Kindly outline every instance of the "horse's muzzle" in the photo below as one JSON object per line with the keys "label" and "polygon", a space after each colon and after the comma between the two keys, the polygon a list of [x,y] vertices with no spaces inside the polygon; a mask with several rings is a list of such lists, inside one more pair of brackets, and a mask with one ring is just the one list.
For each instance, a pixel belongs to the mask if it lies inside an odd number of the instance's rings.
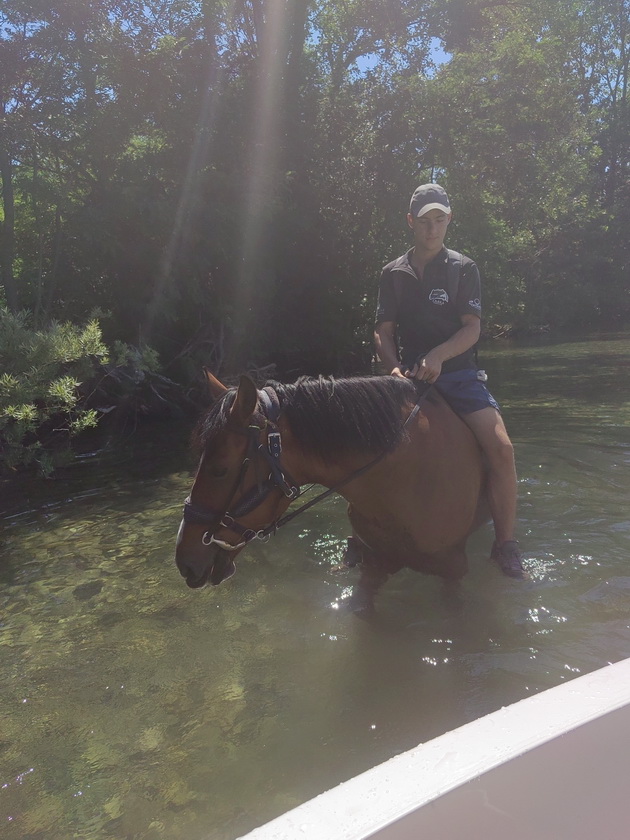
{"label": "horse's muzzle", "polygon": [[176,563],[181,575],[185,578],[187,586],[194,589],[201,588],[209,582],[214,586],[218,585],[223,581],[230,578],[236,572],[236,567],[234,561],[228,552],[217,548],[210,558],[206,558],[202,561],[176,557]]}

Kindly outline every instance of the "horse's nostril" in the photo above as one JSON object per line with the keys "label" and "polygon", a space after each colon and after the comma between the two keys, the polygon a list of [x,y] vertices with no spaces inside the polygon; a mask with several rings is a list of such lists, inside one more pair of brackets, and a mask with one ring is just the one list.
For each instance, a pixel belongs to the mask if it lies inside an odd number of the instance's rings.
{"label": "horse's nostril", "polygon": [[233,576],[236,570],[236,567],[234,562],[229,555],[225,557],[219,556],[213,564],[210,574],[210,582],[215,586],[228,579]]}
{"label": "horse's nostril", "polygon": [[205,574],[204,576],[196,580],[190,577],[186,577],[186,583],[188,587],[194,589],[201,588],[206,585],[207,581],[207,577]]}

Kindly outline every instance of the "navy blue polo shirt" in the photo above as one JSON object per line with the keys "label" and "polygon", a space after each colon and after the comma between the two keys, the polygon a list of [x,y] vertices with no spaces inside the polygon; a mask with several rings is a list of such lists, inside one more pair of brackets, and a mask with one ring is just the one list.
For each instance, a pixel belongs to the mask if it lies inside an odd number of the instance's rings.
{"label": "navy blue polo shirt", "polygon": [[[472,314],[481,317],[481,289],[479,272],[475,262],[464,256],[456,291],[448,288],[448,252],[445,247],[425,267],[423,277],[419,277],[410,262],[413,253],[413,249],[384,267],[380,278],[376,320],[376,324],[392,321],[397,325],[397,332],[403,366],[412,367],[416,360],[447,340],[462,327],[461,315]],[[464,353],[445,362],[442,368],[444,373],[467,368],[475,368],[474,351],[472,347]]]}

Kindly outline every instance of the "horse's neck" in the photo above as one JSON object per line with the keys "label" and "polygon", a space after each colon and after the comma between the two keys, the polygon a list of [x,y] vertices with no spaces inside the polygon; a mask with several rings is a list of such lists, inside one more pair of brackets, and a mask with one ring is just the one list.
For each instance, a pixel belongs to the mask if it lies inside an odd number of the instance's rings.
{"label": "horse's neck", "polygon": [[[334,487],[344,481],[378,457],[379,453],[368,452],[362,453],[355,452],[342,455],[336,455],[334,459],[329,461],[316,455],[305,453],[301,446],[299,438],[285,420],[280,423],[283,445],[283,451],[282,458],[283,466],[292,478],[301,485],[310,484],[318,484],[328,488]],[[340,490],[340,495],[345,495],[344,491]]]}
{"label": "horse's neck", "polygon": [[[318,484],[328,488],[334,487],[347,479],[376,457],[372,454],[354,454],[336,458],[334,462],[327,462],[318,457],[304,454],[299,448],[285,447],[286,456],[283,460],[289,473],[300,485],[311,484]],[[339,492],[344,495],[343,491]]]}

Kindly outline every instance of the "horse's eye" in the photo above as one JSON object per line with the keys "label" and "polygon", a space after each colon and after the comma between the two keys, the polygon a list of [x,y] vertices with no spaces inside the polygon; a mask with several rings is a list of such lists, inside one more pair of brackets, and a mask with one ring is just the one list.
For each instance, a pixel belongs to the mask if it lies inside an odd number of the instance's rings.
{"label": "horse's eye", "polygon": [[209,467],[209,471],[213,478],[222,478],[226,476],[228,472],[228,468],[218,466],[213,467]]}

